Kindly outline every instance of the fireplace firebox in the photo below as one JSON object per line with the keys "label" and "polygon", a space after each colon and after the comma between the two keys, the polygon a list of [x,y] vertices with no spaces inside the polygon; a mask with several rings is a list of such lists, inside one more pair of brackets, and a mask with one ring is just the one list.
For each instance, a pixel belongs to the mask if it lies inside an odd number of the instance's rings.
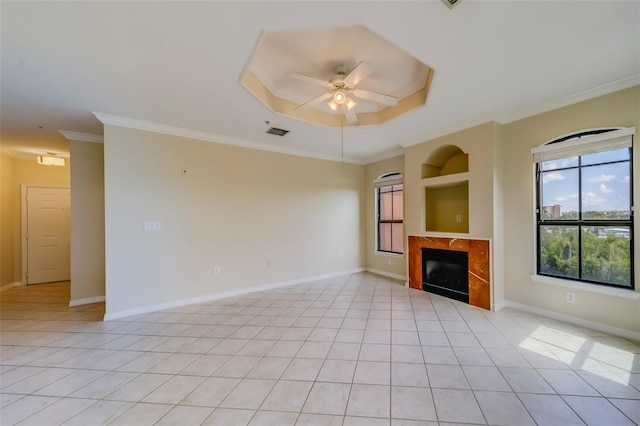
{"label": "fireplace firebox", "polygon": [[468,275],[469,267],[469,256],[468,252],[427,248],[422,248],[422,284],[423,290],[463,302],[469,303],[469,279]]}
{"label": "fireplace firebox", "polygon": [[[482,240],[478,239],[452,238],[425,236],[410,236],[408,238],[408,279],[410,288],[424,290],[426,280],[423,279],[424,272],[423,254],[422,249],[439,249],[445,251],[463,252],[468,254],[468,269],[467,273],[468,285],[468,304],[491,310],[491,276],[490,241],[486,239]],[[457,263],[455,262],[445,261],[447,263]],[[444,297],[454,297],[448,295]]]}

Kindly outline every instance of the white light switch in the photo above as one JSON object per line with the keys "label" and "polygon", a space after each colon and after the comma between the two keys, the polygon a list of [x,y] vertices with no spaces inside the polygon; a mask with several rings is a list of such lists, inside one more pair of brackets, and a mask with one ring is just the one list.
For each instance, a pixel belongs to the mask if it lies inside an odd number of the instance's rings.
{"label": "white light switch", "polygon": [[160,230],[161,228],[161,221],[157,220],[158,221],[145,221],[144,224],[144,230]]}

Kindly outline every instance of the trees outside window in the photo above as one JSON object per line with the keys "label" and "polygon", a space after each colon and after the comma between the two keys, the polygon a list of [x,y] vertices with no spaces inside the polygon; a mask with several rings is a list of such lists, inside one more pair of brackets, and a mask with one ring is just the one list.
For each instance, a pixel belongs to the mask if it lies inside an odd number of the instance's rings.
{"label": "trees outside window", "polygon": [[568,136],[549,143],[533,152],[536,163],[537,203],[537,274],[606,285],[633,288],[633,262],[632,135],[620,136],[621,131],[609,131],[596,130]]}

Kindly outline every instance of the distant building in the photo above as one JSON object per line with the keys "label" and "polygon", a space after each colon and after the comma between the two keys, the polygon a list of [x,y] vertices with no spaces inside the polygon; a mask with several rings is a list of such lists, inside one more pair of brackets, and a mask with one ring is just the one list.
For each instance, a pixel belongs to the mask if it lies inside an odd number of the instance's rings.
{"label": "distant building", "polygon": [[557,205],[547,206],[543,206],[543,211],[549,215],[551,219],[556,219],[562,216],[562,207],[563,206],[555,204]]}

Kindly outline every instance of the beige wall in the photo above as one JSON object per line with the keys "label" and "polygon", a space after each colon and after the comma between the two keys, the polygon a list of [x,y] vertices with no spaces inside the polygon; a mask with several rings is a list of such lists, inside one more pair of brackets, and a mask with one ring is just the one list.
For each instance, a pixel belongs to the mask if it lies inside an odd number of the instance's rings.
{"label": "beige wall", "polygon": [[14,190],[13,179],[13,159],[7,156],[0,154],[0,287],[10,284],[16,281],[14,277],[14,255],[13,238],[14,208],[13,204],[14,198],[13,194]]}
{"label": "beige wall", "polygon": [[492,302],[494,305],[494,309],[499,310],[504,306],[505,296],[504,259],[506,250],[504,238],[505,232],[504,219],[504,163],[505,159],[504,152],[503,126],[494,123],[493,166],[493,237],[491,257],[492,259]]}
{"label": "beige wall", "polygon": [[105,295],[105,272],[104,203],[104,151],[103,144],[74,141],[70,141],[70,149],[73,160],[71,167],[71,303],[87,301],[86,299],[94,299]]}
{"label": "beige wall", "polygon": [[[592,128],[615,126],[640,128],[640,85],[632,88],[569,106],[505,125],[503,129],[503,146],[504,228],[508,230],[505,234],[505,296],[507,300],[624,329],[640,332],[640,300],[636,300],[535,282],[529,277],[535,270],[534,261],[535,235],[534,224],[534,186],[531,148],[568,133]],[[640,238],[636,238],[634,247],[636,282],[640,269]],[[639,172],[634,174],[634,200],[640,200]],[[572,305],[565,302],[566,291],[576,292],[576,303]],[[637,136],[634,163],[635,171],[640,170],[640,156],[637,151]],[[638,223],[634,231],[638,236]]]}
{"label": "beige wall", "polygon": [[[494,163],[499,157],[499,148],[501,141],[501,126],[493,121],[409,147],[405,150],[405,231],[407,235],[458,236],[465,238],[491,239],[492,251],[492,262],[491,269],[493,288],[491,299],[491,307],[502,306],[504,293],[504,279],[502,273],[502,237],[500,217],[500,196],[495,196],[494,191],[500,188],[500,166]],[[469,233],[426,232],[425,201],[425,187],[422,182],[422,164],[426,162],[441,148],[448,145],[455,145],[468,155],[469,180],[468,184],[469,204],[468,213]]]}
{"label": "beige wall", "polygon": [[[366,243],[365,247],[366,251],[366,265],[368,269],[377,271],[397,277],[406,277],[406,256],[393,255],[377,252],[376,248],[376,207],[375,190],[373,181],[382,175],[388,173],[397,172],[404,173],[404,157],[403,155],[369,164],[365,166],[364,199],[366,204],[364,209],[366,216],[364,221],[366,226],[365,231]],[[404,239],[406,242],[406,235]]]}
{"label": "beige wall", "polygon": [[[12,266],[6,266],[3,259],[3,280],[13,277],[10,282],[22,282],[22,242],[21,219],[21,185],[34,186],[70,187],[70,169],[69,165],[63,167],[45,166],[37,164],[35,160],[19,160],[3,156],[3,168],[9,163],[12,170],[10,183],[11,187],[8,191],[9,196],[2,195],[3,211],[5,207],[11,211],[8,215],[10,222],[6,226],[11,229],[12,249]],[[3,231],[3,252],[5,241],[5,224],[3,219],[2,227]],[[10,268],[11,272],[5,272],[5,267]],[[3,171],[3,193],[5,174]],[[5,198],[9,206],[4,206]]]}
{"label": "beige wall", "polygon": [[409,147],[405,150],[405,229],[407,235],[425,235],[424,194],[424,187],[421,182],[421,174],[422,166],[437,149],[445,145],[455,145],[468,154],[469,162],[469,229],[468,238],[493,238],[493,186],[494,174],[493,149],[499,128],[497,124],[490,122]]}
{"label": "beige wall", "polygon": [[[327,161],[234,147],[106,125],[104,146],[106,266],[106,311],[112,316],[160,304],[272,283],[279,283],[353,270],[364,266],[362,203],[364,166]],[[160,219],[163,227],[157,231],[143,231],[143,222]],[[221,267],[221,275],[213,275],[214,264]]]}

